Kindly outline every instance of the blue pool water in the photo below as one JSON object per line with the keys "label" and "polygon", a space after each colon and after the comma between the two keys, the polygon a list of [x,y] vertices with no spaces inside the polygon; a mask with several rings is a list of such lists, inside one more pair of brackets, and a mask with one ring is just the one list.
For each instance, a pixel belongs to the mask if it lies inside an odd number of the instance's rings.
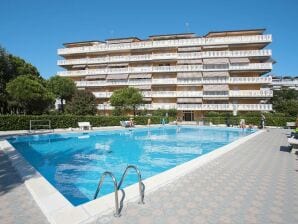
{"label": "blue pool water", "polygon": [[[235,140],[252,133],[251,131],[244,131],[239,129],[186,126],[179,127],[175,126],[166,126],[168,127],[147,128],[130,130],[126,129],[111,131],[101,131],[86,133],[73,133],[21,136],[8,139],[11,144],[54,186],[74,205],[78,205],[92,200],[99,179],[102,173],[107,170],[113,172],[119,181],[124,170],[129,163],[135,165],[140,169],[143,179],[150,177],[223,146]],[[106,181],[99,195],[110,194],[113,190],[111,181],[106,177]],[[136,174],[132,172],[127,177],[123,186],[124,187],[137,182]]]}

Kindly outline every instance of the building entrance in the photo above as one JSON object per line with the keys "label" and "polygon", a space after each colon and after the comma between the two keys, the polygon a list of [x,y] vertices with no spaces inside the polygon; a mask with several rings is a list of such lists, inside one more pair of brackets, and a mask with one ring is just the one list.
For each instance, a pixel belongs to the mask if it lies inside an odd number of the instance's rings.
{"label": "building entrance", "polygon": [[194,119],[194,112],[192,111],[183,111],[183,120],[186,121],[193,121]]}

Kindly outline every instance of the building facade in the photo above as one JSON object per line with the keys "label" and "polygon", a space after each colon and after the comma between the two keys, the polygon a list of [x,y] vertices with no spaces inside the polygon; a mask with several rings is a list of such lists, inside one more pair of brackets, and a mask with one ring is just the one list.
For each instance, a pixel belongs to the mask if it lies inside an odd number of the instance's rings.
{"label": "building facade", "polygon": [[262,76],[272,70],[271,50],[264,48],[273,41],[271,35],[264,34],[265,29],[256,29],[254,30],[246,30],[215,32],[210,32],[206,35],[201,37],[191,33],[149,36],[145,41],[135,37],[128,38],[108,39],[104,41],[93,41],[65,43],[64,48],[58,49],[58,55],[64,58],[58,61],[58,65],[66,70],[58,72],[58,75],[72,78],[79,89],[85,89],[92,92],[97,97],[99,113],[109,113],[113,108],[109,103],[109,99],[114,90],[129,86],[140,89],[144,97],[144,104],[138,108],[150,111],[160,109],[169,109],[174,108],[178,110],[178,116],[184,120],[197,120],[207,111],[272,111],[272,105],[266,102],[274,95],[268,86],[272,83],[272,78]]}
{"label": "building facade", "polygon": [[272,76],[272,81],[271,85],[273,90],[280,90],[284,88],[293,89],[297,90],[298,92],[298,76]]}

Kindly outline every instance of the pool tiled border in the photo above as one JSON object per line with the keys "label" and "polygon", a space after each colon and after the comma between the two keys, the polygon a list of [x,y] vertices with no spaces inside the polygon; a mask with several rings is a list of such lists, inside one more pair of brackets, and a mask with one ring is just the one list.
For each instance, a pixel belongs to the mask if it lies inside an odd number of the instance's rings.
{"label": "pool tiled border", "polygon": [[[114,210],[114,193],[109,194],[84,204],[75,207],[35,169],[25,160],[22,156],[8,141],[0,141],[0,147],[8,156],[12,164],[16,169],[23,180],[27,188],[50,223],[56,224],[77,223],[85,223],[93,220]],[[170,183],[214,159],[232,150],[241,144],[261,133],[266,130],[261,130],[241,138],[231,143],[209,153],[189,161],[152,177],[148,178],[143,181],[146,187],[146,194],[153,192],[160,187]],[[138,183],[125,188],[125,203],[138,200],[139,195],[138,188]]]}

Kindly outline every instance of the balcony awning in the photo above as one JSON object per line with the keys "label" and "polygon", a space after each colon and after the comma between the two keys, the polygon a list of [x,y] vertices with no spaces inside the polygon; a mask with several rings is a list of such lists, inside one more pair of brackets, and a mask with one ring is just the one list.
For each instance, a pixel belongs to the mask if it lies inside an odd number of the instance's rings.
{"label": "balcony awning", "polygon": [[151,85],[139,85],[137,86],[131,86],[129,87],[133,87],[137,89],[144,90],[150,90],[151,89]]}
{"label": "balcony awning", "polygon": [[225,84],[221,85],[203,85],[203,91],[229,91],[229,86]]}
{"label": "balcony awning", "polygon": [[230,62],[231,64],[235,64],[246,63],[244,64],[250,63],[249,59],[247,58],[230,58]]}
{"label": "balcony awning", "polygon": [[178,59],[177,64],[202,64],[202,59],[196,59],[194,60],[187,59],[183,60],[179,60]]}
{"label": "balcony awning", "polygon": [[148,97],[144,97],[143,100],[144,101],[152,101],[152,98]]}
{"label": "balcony awning", "polygon": [[152,74],[130,74],[129,77],[131,79],[150,79],[152,76]]}
{"label": "balcony awning", "polygon": [[202,103],[202,98],[177,98],[177,103]]}
{"label": "balcony awning", "polygon": [[225,96],[221,97],[204,97],[204,100],[209,100],[207,101],[216,100],[225,100],[223,101],[229,100],[229,98]]}
{"label": "balcony awning", "polygon": [[88,66],[84,65],[73,65],[72,68],[86,68]]}
{"label": "balcony awning", "polygon": [[107,78],[106,77],[106,75],[104,74],[101,75],[90,75],[85,77],[86,80],[103,79]]}
{"label": "balcony awning", "polygon": [[106,79],[109,80],[123,80],[128,78],[128,74],[114,74],[112,75],[107,75]]}
{"label": "balcony awning", "polygon": [[229,63],[229,59],[227,58],[209,58],[207,59],[203,59],[204,64],[227,64]]}
{"label": "balcony awning", "polygon": [[204,46],[203,49],[226,49],[230,46],[226,45],[212,45],[208,46]]}
{"label": "balcony awning", "polygon": [[229,77],[229,73],[227,72],[217,71],[219,72],[203,72],[203,77]]}
{"label": "balcony awning", "polygon": [[192,51],[190,52],[197,51],[201,51],[201,47],[179,47],[178,50],[178,52],[189,52]]}
{"label": "balcony awning", "polygon": [[115,64],[108,64],[108,67],[124,67],[128,66],[128,63],[119,63]]}
{"label": "balcony awning", "polygon": [[183,79],[192,78],[192,79],[195,78],[200,78],[202,77],[202,73],[200,72],[186,72],[184,73],[177,73],[177,78]]}

